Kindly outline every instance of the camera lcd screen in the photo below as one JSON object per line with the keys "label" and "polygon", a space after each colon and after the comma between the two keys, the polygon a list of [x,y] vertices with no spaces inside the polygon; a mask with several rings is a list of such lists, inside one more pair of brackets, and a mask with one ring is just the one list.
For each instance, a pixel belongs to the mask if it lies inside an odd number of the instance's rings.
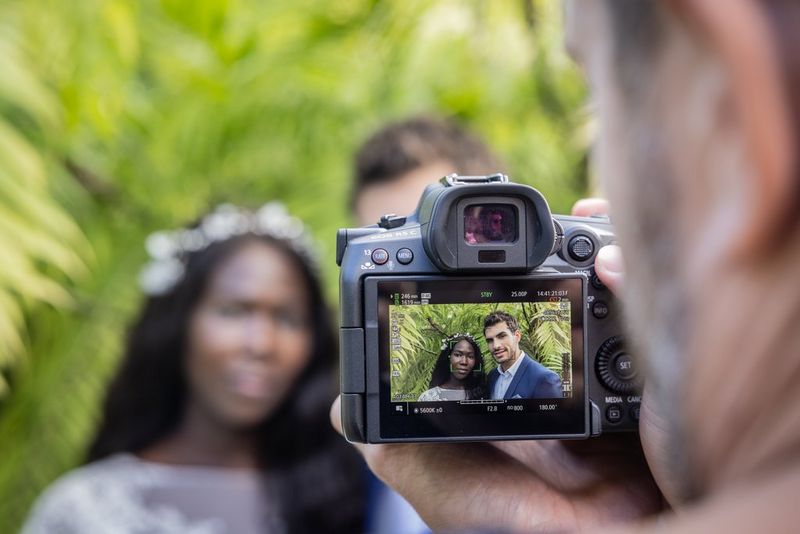
{"label": "camera lcd screen", "polygon": [[585,362],[584,347],[584,277],[571,275],[539,275],[531,277],[510,277],[499,280],[416,277],[412,280],[394,281],[377,280],[379,367],[380,434],[382,439],[474,439],[528,437],[580,437],[588,433],[586,393],[584,389]]}
{"label": "camera lcd screen", "polygon": [[464,210],[464,241],[469,245],[492,244],[504,244],[516,242],[519,234],[517,209],[514,205],[493,203],[491,204],[470,204]]}

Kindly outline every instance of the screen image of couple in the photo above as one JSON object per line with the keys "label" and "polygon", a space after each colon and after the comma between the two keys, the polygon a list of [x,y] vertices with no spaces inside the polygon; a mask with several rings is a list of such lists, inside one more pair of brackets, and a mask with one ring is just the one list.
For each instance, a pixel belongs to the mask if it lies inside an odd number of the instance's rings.
{"label": "screen image of couple", "polygon": [[391,305],[389,311],[392,328],[390,351],[390,400],[394,402],[418,402],[560,398],[572,396],[572,365],[571,312],[569,300],[552,302],[528,302],[473,304]]}

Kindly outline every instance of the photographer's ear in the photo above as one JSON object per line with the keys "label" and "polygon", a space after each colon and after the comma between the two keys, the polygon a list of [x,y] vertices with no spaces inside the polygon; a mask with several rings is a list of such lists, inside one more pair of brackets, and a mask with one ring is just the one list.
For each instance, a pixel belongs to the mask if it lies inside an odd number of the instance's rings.
{"label": "photographer's ear", "polygon": [[763,5],[754,0],[671,0],[678,14],[690,24],[700,28],[700,33],[719,56],[730,77],[734,107],[753,167],[749,183],[743,185],[748,190],[748,203],[743,207],[741,231],[731,245],[735,258],[743,261],[760,256],[786,229],[785,225],[796,205],[795,156],[793,148],[795,141],[791,120],[791,108],[778,45]]}

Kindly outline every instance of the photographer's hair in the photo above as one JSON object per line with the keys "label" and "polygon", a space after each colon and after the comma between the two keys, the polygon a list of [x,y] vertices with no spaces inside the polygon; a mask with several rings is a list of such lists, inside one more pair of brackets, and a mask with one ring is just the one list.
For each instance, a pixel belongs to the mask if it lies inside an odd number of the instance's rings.
{"label": "photographer's hair", "polygon": [[432,372],[429,388],[440,386],[449,380],[451,372],[450,356],[456,344],[463,340],[468,342],[471,346],[474,352],[475,362],[475,366],[465,382],[465,388],[468,400],[479,399],[484,397],[485,376],[483,372],[483,360],[481,351],[476,341],[472,336],[466,335],[456,335],[446,339],[444,345],[437,359]]}
{"label": "photographer's hair", "polygon": [[484,320],[484,332],[488,327],[493,326],[502,322],[505,322],[509,329],[513,333],[519,330],[519,324],[515,317],[503,311],[495,311],[486,316]]}
{"label": "photographer's hair", "polygon": [[[644,100],[651,97],[645,91],[652,86],[644,81],[651,79],[667,47],[670,32],[674,33],[675,17],[669,14],[670,10],[664,3],[651,0],[605,0],[612,28],[614,62],[618,84],[625,100],[633,107],[641,106]],[[800,59],[800,34],[797,30],[800,20],[800,3],[793,0],[761,0],[756,3],[765,14],[778,52],[789,102],[796,149],[800,150]],[[669,206],[678,193],[659,190],[652,201]],[[652,148],[635,152],[648,160],[642,164],[645,168],[652,168]],[[640,143],[642,138],[639,129],[629,126],[630,135]],[[800,163],[795,159],[793,171],[795,180],[800,181]],[[792,215],[800,213],[800,195],[795,195],[795,209],[791,210]],[[639,210],[651,212],[650,207],[638,197]],[[788,224],[796,228],[800,225],[800,217],[794,217]],[[656,237],[650,237],[651,241],[657,241]],[[665,193],[671,195],[665,199]]]}
{"label": "photographer's hair", "polygon": [[355,155],[355,175],[350,197],[350,207],[355,208],[359,196],[364,189],[373,184],[390,182],[417,168],[442,162],[453,165],[453,172],[466,175],[482,175],[502,171],[504,166],[483,141],[452,120],[427,116],[420,116],[402,121],[390,123],[367,139]]}
{"label": "photographer's hair", "polygon": [[[685,312],[687,302],[691,300],[683,288],[680,260],[684,255],[673,222],[676,211],[664,208],[682,202],[677,180],[669,179],[673,168],[667,151],[675,151],[680,138],[667,138],[664,128],[654,129],[651,125],[660,123],[659,118],[643,114],[641,110],[650,108],[652,114],[669,107],[648,105],[656,94],[664,96],[663,86],[651,83],[679,41],[694,38],[679,13],[664,2],[636,0],[605,0],[611,28],[614,71],[621,95],[620,102],[635,112],[626,113],[626,138],[616,137],[616,144],[637,148],[628,151],[629,167],[635,173],[647,170],[648,180],[633,180],[626,184],[624,192],[628,199],[627,211],[637,215],[636,241],[629,240],[626,253],[636,257],[637,269],[650,273],[646,280],[632,274],[625,281],[630,294],[642,294],[641,288],[647,287],[647,297],[638,304],[632,298],[627,307],[633,329],[642,330],[635,322],[641,315],[635,306],[651,307],[657,302],[660,310],[672,310],[672,315],[664,318],[663,326],[647,324],[647,332],[653,346],[668,347],[672,354],[687,354],[689,336],[674,336],[675,331],[689,331],[691,320]],[[763,11],[780,60],[796,143],[800,140],[800,63],[800,4],[795,0],[761,0],[752,3]],[[668,446],[670,469],[682,486],[675,491],[685,500],[695,499],[702,493],[698,466],[693,466],[690,453],[683,444],[690,442],[684,420],[677,416],[668,422],[672,443]],[[648,361],[649,370],[661,378],[648,386],[650,398],[668,400],[671,391],[684,387],[685,370],[676,359],[654,355]],[[788,209],[785,233],[780,234],[781,250],[790,251],[800,229],[800,195],[794,194],[794,206]],[[694,54],[707,62],[719,62],[718,53]],[[800,165],[795,157],[795,167],[791,171],[796,184],[800,182]],[[706,90],[692,106],[708,106]],[[633,215],[627,222],[622,215],[615,220],[619,226],[630,228]],[[704,47],[707,40],[691,39],[691,47]],[[683,90],[678,98],[684,104],[693,100]],[[770,336],[779,329],[778,322],[771,322]],[[791,332],[795,327],[793,319],[785,328]],[[646,245],[650,254],[636,254]],[[798,299],[800,292],[790,297],[786,292],[781,297]],[[727,429],[734,433],[736,427],[728,424]],[[649,280],[659,280],[657,288]],[[715,72],[713,65],[704,72]]]}
{"label": "photographer's hair", "polygon": [[[309,363],[281,405],[257,429],[259,463],[280,480],[282,501],[279,505],[291,532],[349,532],[361,526],[362,486],[352,474],[361,468],[347,445],[330,427],[328,412],[336,393],[333,379],[337,358],[335,338],[320,284],[309,262],[285,239],[247,233],[213,242],[187,255],[183,274],[166,293],[149,297],[128,335],[126,350],[119,369],[108,390],[98,431],[89,449],[88,461],[94,461],[119,452],[136,453],[154,444],[174,431],[183,417],[188,390],[184,369],[189,321],[216,270],[230,257],[247,244],[257,240],[277,249],[293,264],[308,289],[313,341]],[[327,483],[308,488],[301,476],[312,463],[315,467],[317,478]]]}

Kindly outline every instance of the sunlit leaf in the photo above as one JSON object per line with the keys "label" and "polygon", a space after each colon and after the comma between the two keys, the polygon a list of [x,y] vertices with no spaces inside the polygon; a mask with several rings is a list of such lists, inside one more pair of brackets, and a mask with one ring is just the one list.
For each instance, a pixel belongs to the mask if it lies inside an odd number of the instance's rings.
{"label": "sunlit leaf", "polygon": [[[332,260],[336,229],[354,223],[347,205],[353,152],[366,136],[387,121],[426,111],[460,118],[498,150],[512,178],[540,188],[555,212],[565,211],[586,188],[585,146],[591,139],[573,133],[582,120],[583,85],[562,51],[558,3],[535,0],[536,27],[526,23],[520,3],[409,0],[320,2],[316,0],[275,1],[237,0],[84,0],[80,2],[17,0],[0,4],[0,282],[0,377],[10,377],[11,388],[0,406],[0,516],[4,527],[15,532],[35,495],[56,476],[82,460],[106,382],[120,354],[127,326],[140,301],[135,275],[145,258],[142,242],[151,230],[180,227],[220,201],[256,207],[268,200],[281,200],[308,223],[323,248],[325,293],[335,299],[338,273]],[[468,331],[477,335],[487,371],[495,365],[481,337],[482,317],[498,306],[488,303],[457,314],[439,310],[420,312],[403,340],[401,388],[418,393],[427,388],[443,332]],[[557,329],[525,341],[551,367],[565,341]]]}

